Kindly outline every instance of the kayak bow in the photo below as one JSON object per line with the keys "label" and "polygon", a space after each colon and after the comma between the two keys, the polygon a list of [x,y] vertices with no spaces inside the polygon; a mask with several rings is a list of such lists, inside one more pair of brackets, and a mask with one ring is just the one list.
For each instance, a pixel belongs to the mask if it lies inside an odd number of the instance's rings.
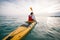
{"label": "kayak bow", "polygon": [[17,29],[12,32],[7,36],[4,38],[2,39],[5,40],[21,40],[24,36],[28,34],[32,28],[36,25],[36,22],[31,23],[28,27],[24,26],[21,26],[17,28]]}

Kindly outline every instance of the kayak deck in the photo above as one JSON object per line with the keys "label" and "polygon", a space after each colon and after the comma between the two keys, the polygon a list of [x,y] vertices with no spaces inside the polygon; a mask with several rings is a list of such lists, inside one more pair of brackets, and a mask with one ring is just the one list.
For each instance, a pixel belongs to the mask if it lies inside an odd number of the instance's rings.
{"label": "kayak deck", "polygon": [[36,24],[36,22],[31,23],[28,27],[25,26],[21,26],[17,28],[17,29],[12,32],[7,36],[4,38],[2,39],[5,40],[21,40],[28,32],[29,34],[29,32]]}

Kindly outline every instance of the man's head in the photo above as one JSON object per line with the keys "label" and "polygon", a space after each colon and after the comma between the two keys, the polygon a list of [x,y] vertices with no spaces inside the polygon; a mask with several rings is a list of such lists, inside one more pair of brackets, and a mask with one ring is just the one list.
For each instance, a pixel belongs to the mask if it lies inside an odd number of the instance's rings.
{"label": "man's head", "polygon": [[33,13],[32,11],[30,15],[33,15]]}

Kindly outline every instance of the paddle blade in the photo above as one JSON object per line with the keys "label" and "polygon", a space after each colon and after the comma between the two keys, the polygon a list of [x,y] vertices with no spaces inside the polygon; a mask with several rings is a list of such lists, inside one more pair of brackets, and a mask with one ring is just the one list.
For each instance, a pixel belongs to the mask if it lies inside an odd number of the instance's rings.
{"label": "paddle blade", "polygon": [[33,11],[32,7],[30,7],[30,10]]}

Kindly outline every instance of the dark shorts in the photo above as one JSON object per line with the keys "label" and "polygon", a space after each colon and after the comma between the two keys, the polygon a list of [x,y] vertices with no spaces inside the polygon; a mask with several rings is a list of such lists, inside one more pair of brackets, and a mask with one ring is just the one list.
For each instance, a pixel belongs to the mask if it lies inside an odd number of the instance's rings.
{"label": "dark shorts", "polygon": [[30,22],[24,22],[26,23],[21,25],[21,26],[28,27],[30,27],[28,26],[32,23]]}

